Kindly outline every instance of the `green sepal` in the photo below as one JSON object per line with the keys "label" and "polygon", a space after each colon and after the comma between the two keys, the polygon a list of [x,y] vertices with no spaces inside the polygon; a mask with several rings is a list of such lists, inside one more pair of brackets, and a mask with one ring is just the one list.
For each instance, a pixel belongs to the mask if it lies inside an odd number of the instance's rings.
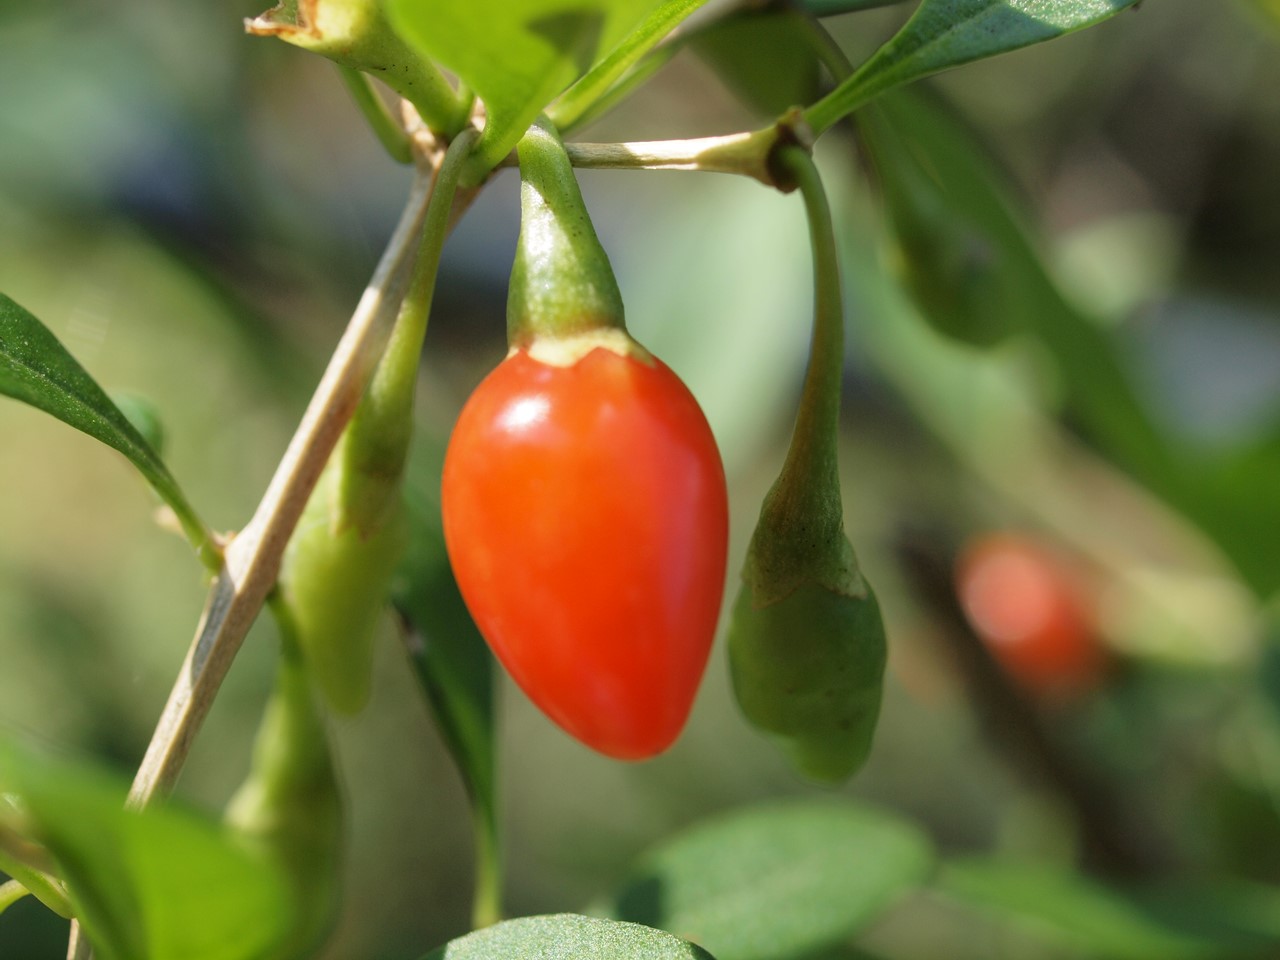
{"label": "green sepal", "polygon": [[802,429],[808,418],[802,416],[783,472],[766,498],[743,568],[743,585],[735,604],[727,640],[733,692],[743,713],[752,725],[774,736],[800,772],[815,781],[831,784],[843,782],[861,767],[869,753],[879,713],[888,646],[879,606],[844,531],[834,438],[826,431],[816,436]]}
{"label": "green sepal", "polygon": [[476,132],[467,130],[452,142],[439,169],[425,215],[424,234],[411,280],[384,353],[353,416],[311,496],[283,558],[279,586],[308,666],[328,703],[340,713],[356,713],[368,699],[372,671],[374,627],[388,602],[392,578],[409,539],[402,484],[413,427],[414,398],[420,353],[429,315],[442,247],[461,169],[475,141]]}
{"label": "green sepal", "polygon": [[384,520],[368,532],[347,520],[341,507],[342,458],[336,455],[322,474],[284,555],[278,584],[297,631],[297,640],[311,673],[327,703],[339,713],[349,715],[359,712],[368,700],[371,685],[374,634],[377,623],[387,606],[391,578],[407,543],[406,520],[399,494],[387,502]]}
{"label": "green sepal", "polygon": [[334,61],[340,65],[365,72],[381,81],[415,106],[422,118],[431,129],[449,134],[456,133],[466,122],[466,110],[460,99],[436,66],[403,41],[387,20],[379,0],[284,0],[278,5],[244,24],[247,31],[256,35],[273,36]]}
{"label": "green sepal", "polygon": [[387,524],[404,525],[402,487],[413,428],[413,407],[422,330],[406,332],[404,325],[398,323],[383,359],[332,456],[328,471],[332,473],[334,486],[331,501],[321,507],[329,512],[328,522],[336,530],[352,527],[363,540],[373,539]]}
{"label": "green sepal", "polygon": [[777,603],[809,582],[837,594],[860,600],[869,592],[844,529],[834,438],[805,436],[799,424],[784,470],[765,499],[743,569],[743,579],[758,605]]}
{"label": "green sepal", "polygon": [[337,913],[343,824],[341,796],[326,733],[299,650],[286,637],[274,690],[257,735],[250,774],[230,801],[225,816],[226,824],[260,854],[277,862],[295,900],[294,927],[273,960],[305,957],[318,946],[332,927]]}
{"label": "green sepal", "polygon": [[[802,774],[824,783],[841,783],[862,766],[870,750],[879,712],[886,655],[886,636],[877,599],[858,570],[851,545],[841,532],[838,544],[825,546],[814,559],[775,549],[775,536],[763,522],[753,541],[743,573],[744,583],[734,607],[728,639],[731,680],[739,706],[750,723],[780,740],[780,744]],[[787,548],[803,537],[783,537]],[[801,574],[805,567],[817,575]]]}
{"label": "green sepal", "polygon": [[557,130],[543,117],[528,130],[517,146],[521,177],[521,227],[509,287],[507,314],[509,344],[520,348],[541,337],[560,339],[607,329],[625,330],[623,302],[611,265],[590,221],[574,172]]}
{"label": "green sepal", "polygon": [[838,458],[838,438],[843,347],[843,308],[833,229],[822,183],[810,156],[796,145],[782,149],[777,160],[801,191],[810,223],[815,275],[815,320],[810,362],[792,440],[781,474],[765,499],[743,570],[743,587],[735,609],[728,640],[732,679],[739,704],[750,723],[778,737],[802,773],[820,782],[837,783],[854,773],[866,759],[878,717],[886,649],[885,633],[877,601],[863,577],[844,529]]}

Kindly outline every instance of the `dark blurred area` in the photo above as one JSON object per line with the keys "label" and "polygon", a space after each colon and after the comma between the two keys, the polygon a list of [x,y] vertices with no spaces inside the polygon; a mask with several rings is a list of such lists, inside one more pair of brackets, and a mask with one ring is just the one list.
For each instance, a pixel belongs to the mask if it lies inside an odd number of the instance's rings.
{"label": "dark blurred area", "polygon": [[[1280,884],[1280,684],[1276,684],[1280,534],[1280,20],[1264,2],[1149,1],[1097,28],[928,80],[931,98],[988,150],[990,169],[1012,197],[1084,346],[1056,347],[1029,323],[987,349],[940,336],[894,278],[877,178],[849,129],[835,129],[817,149],[840,222],[849,302],[844,461],[846,526],[884,606],[892,645],[884,711],[870,765],[843,790],[921,822],[944,854],[993,853],[1120,878],[1177,873]],[[65,0],[57,4],[0,3],[0,289],[42,319],[106,388],[144,395],[162,415],[170,467],[213,526],[230,531],[248,519],[398,215],[410,178],[382,153],[328,62],[241,30],[247,3]],[[52,744],[81,746],[130,771],[140,759],[201,610],[205,584],[187,546],[155,525],[150,494],[120,457],[37,412],[0,402],[0,725]],[[620,279],[632,332],[687,380],[716,430],[730,477],[735,572],[789,435],[810,332],[810,258],[799,200],[715,174],[591,171],[580,179]],[[706,814],[767,798],[816,793],[737,715],[718,645],[689,727],[670,754],[639,766],[603,760],[568,739],[503,682],[499,760],[511,915],[579,909],[616,884],[639,851]],[[471,828],[464,794],[387,620],[380,643],[374,702],[358,719],[333,721],[352,814],[343,920],[326,957],[407,960],[468,927]],[[1044,699],[1001,668],[956,602],[952,564],[972,537],[1002,529],[1027,530],[1065,558],[1077,579],[1107,671],[1073,697]],[[499,173],[448,242],[421,374],[421,454],[438,451],[467,392],[504,353],[505,286],[518,227],[516,178]],[[582,139],[627,140],[706,135],[762,126],[769,116],[754,113],[691,47]],[[244,775],[277,644],[265,623],[252,632],[194,752],[179,793],[213,812]],[[864,938],[866,948],[889,958],[1078,957],[924,895],[908,899]],[[0,957],[62,957],[65,923],[26,901],[0,919]],[[829,20],[855,64],[903,22],[909,4]],[[1110,391],[1133,400],[1133,415],[1108,417]],[[779,70],[766,29],[757,70]]]}

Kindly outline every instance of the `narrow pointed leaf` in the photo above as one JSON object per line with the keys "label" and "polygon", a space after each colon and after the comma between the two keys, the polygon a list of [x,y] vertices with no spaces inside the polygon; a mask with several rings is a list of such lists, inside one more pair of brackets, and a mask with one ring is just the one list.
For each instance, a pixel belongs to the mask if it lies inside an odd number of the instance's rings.
{"label": "narrow pointed leaf", "polygon": [[292,922],[292,906],[284,883],[275,868],[240,845],[228,831],[195,813],[173,805],[139,812],[125,810],[127,784],[88,766],[46,757],[0,740],[0,792],[16,795],[36,840],[49,850],[60,866],[78,916],[102,960],[137,960],[141,958],[197,958],[201,960],[254,960],[271,954]]}
{"label": "narrow pointed leaf", "polygon": [[194,545],[207,548],[208,535],[162,460],[121,410],[40,320],[8,297],[0,293],[0,392],[48,413],[124,454],[138,469],[160,497],[176,512]]}
{"label": "narrow pointed leaf", "polygon": [[831,16],[894,5],[905,2],[905,0],[798,0],[798,6],[815,16]]}
{"label": "narrow pointed leaf", "polygon": [[1054,38],[1100,22],[1133,5],[1137,0],[924,0],[903,28],[828,96],[806,111],[806,119],[818,134],[883,91],[939,71]]}
{"label": "narrow pointed leaf", "polygon": [[886,179],[886,197],[899,234],[904,230],[904,205],[931,206],[932,222],[916,220],[917,234],[930,237],[933,252],[946,251],[945,242],[955,240],[971,255],[959,257],[958,272],[947,273],[946,264],[931,263],[923,280],[944,303],[920,303],[934,327],[945,327],[940,308],[950,308],[950,333],[970,342],[998,339],[1004,333],[1023,332],[1037,337],[1061,368],[1068,401],[1101,444],[1124,465],[1160,489],[1159,474],[1175,473],[1171,449],[1144,409],[1111,342],[1098,324],[1069,303],[1054,283],[1038,251],[1027,219],[998,175],[998,163],[964,124],[934,99],[905,90],[878,103],[858,121],[878,170]]}
{"label": "narrow pointed leaf", "polygon": [[494,810],[494,773],[493,658],[467,610],[455,583],[445,550],[438,497],[438,473],[433,484],[418,471],[412,471],[406,487],[410,533],[409,546],[392,583],[392,600],[411,632],[409,649],[415,672],[440,729],[474,801],[484,810]]}
{"label": "narrow pointed leaf", "polygon": [[6,909],[29,894],[28,890],[15,880],[0,882],[0,914],[3,914]]}
{"label": "narrow pointed leaf", "polygon": [[550,117],[561,129],[567,129],[583,118],[592,107],[611,90],[616,82],[681,23],[705,4],[708,0],[664,0],[631,32],[556,101],[547,112]]}
{"label": "narrow pointed leaf", "polygon": [[446,553],[440,506],[440,472],[444,448],[437,438],[419,433],[406,479],[405,492],[410,541],[392,582],[392,600],[402,620],[410,661],[441,735],[454,760],[472,805],[476,843],[476,880],[473,916],[479,926],[501,915],[501,849],[497,805],[494,700],[495,660],[463,602]]}
{"label": "narrow pointed leaf", "polygon": [[474,157],[480,175],[493,168],[515,145],[522,134],[558,93],[594,66],[602,51],[608,51],[658,4],[653,0],[432,0],[387,0],[386,8],[396,29],[417,49],[458,75],[484,101],[486,120],[483,137]]}
{"label": "narrow pointed leaf", "polygon": [[1020,923],[1043,939],[1110,960],[1208,960],[1214,958],[1274,956],[1280,941],[1280,890],[1237,882],[1178,884],[1167,880],[1159,885],[1121,889],[1053,868],[970,858],[945,864],[937,885],[948,896]]}
{"label": "narrow pointed leaf", "polygon": [[741,811],[693,828],[647,856],[608,909],[611,916],[665,929],[705,946],[723,960],[785,960],[839,945],[888,908],[901,895],[924,880],[933,860],[929,841],[911,825],[872,808],[851,804],[800,802]]}
{"label": "narrow pointed leaf", "polygon": [[705,951],[668,933],[635,924],[568,914],[519,918],[503,922],[452,941],[427,955],[421,960],[508,960],[523,957],[545,960],[714,960]]}

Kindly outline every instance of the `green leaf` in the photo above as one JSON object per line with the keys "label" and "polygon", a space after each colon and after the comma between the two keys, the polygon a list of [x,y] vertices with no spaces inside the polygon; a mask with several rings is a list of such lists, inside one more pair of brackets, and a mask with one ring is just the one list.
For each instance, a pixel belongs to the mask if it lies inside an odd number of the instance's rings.
{"label": "green leaf", "polygon": [[1118,960],[1185,960],[1272,955],[1280,941],[1280,890],[1237,882],[1149,887],[1124,892],[1077,875],[1043,867],[974,859],[947,863],[939,874],[938,887],[947,895],[1021,921],[1043,937],[1096,956]]}
{"label": "green leaf", "polygon": [[715,70],[722,80],[744,103],[766,116],[775,117],[793,107],[811,102],[818,92],[819,66],[805,19],[788,10],[777,12],[767,10],[745,12],[713,24],[692,38],[691,47]]}
{"label": "green leaf", "polygon": [[29,891],[16,880],[0,881],[0,914],[3,914],[6,909],[29,894]]}
{"label": "green leaf", "polygon": [[139,470],[160,497],[174,510],[190,540],[214,566],[209,532],[195,514],[178,485],[158,455],[104,391],[39,320],[7,296],[0,294],[0,392],[44,411],[124,454]]}
{"label": "green leaf", "polygon": [[1280,0],[1254,0],[1253,5],[1257,10],[1265,15],[1269,15],[1276,26],[1280,26]]}
{"label": "green leaf", "polygon": [[425,956],[421,960],[511,960],[522,957],[544,960],[714,960],[704,950],[664,932],[635,924],[568,914],[528,917],[503,922],[452,941]]}
{"label": "green leaf", "polygon": [[[1197,523],[1220,544],[1257,592],[1264,596],[1280,584],[1280,553],[1271,548],[1280,530],[1280,500],[1265,491],[1280,466],[1280,434],[1209,463],[1199,462],[1161,430],[1138,391],[1122,352],[1104,324],[1085,314],[1064,296],[1047,269],[1025,213],[1013,197],[999,163],[966,124],[936,98],[917,90],[902,90],[885,97],[859,115],[858,124],[884,190],[900,274],[919,311],[936,330],[969,343],[991,343],[1010,333],[1029,334],[1044,348],[1058,375],[1054,379],[1076,423],[1111,459]],[[926,391],[941,390],[941,377],[930,373],[923,378]],[[959,412],[952,399],[939,395],[938,403]],[[868,319],[886,319],[888,312],[879,306]],[[921,345],[902,347],[922,361]],[[976,437],[973,421],[958,431]],[[956,387],[964,395],[974,397],[973,389]]]}
{"label": "green leaf", "polygon": [[442,447],[436,438],[419,434],[405,484],[410,544],[398,567],[391,588],[392,600],[408,631],[407,646],[414,670],[438,727],[460,773],[474,809],[478,827],[477,910],[482,912],[494,906],[499,893],[494,701],[495,666],[492,654],[470,615],[458,589],[445,549],[439,498]]}
{"label": "green leaf", "polygon": [[550,118],[562,129],[567,130],[588,114],[643,57],[674,30],[682,22],[705,4],[708,0],[664,0],[631,32],[584,76],[562,95],[547,111]]}
{"label": "green leaf", "polygon": [[[1167,483],[1156,488],[1168,493],[1176,482],[1175,453],[1147,414],[1106,331],[1067,301],[1054,283],[1030,238],[1030,232],[999,176],[999,166],[961,121],[930,98],[906,91],[878,103],[868,114],[865,124],[879,171],[895,182],[890,201],[900,211],[907,204],[934,206],[934,234],[943,231],[938,220],[950,220],[951,237],[980,251],[949,274],[947,262],[935,263],[924,281],[954,288],[934,291],[934,297],[977,313],[1001,313],[1001,320],[973,317],[961,323],[963,338],[973,341],[995,339],[1012,327],[1039,339],[1060,368],[1067,401],[1094,436],[1122,465],[1143,477],[1167,476]],[[915,164],[917,177],[890,168]],[[937,302],[929,313],[935,326],[948,326],[936,316]],[[928,191],[909,200],[900,195],[909,190]],[[929,226],[916,222],[916,230]]]}
{"label": "green leaf", "polygon": [[222,821],[255,852],[277,864],[291,891],[296,908],[293,915],[296,922],[275,960],[311,956],[332,929],[340,899],[341,862],[345,836],[342,793],[314,686],[306,664],[277,605],[282,634],[281,657],[274,688],[257,732],[249,775],[229,801]]}
{"label": "green leaf", "polygon": [[941,334],[975,346],[989,346],[1033,322],[1029,312],[1037,308],[1037,277],[1027,280],[1027,272],[1042,273],[990,174],[990,159],[977,153],[964,137],[950,135],[960,127],[951,117],[933,117],[943,111],[930,108],[924,99],[897,95],[873,104],[860,113],[857,121],[883,195],[890,228],[887,232],[890,266],[927,321]]}
{"label": "green leaf", "polygon": [[924,0],[904,27],[830,94],[806,111],[806,120],[818,134],[884,91],[945,69],[1054,38],[1096,24],[1133,5],[1137,0]]}
{"label": "green leaf", "polygon": [[609,49],[656,5],[655,0],[432,0],[387,0],[387,9],[394,25],[412,45],[456,74],[477,93],[484,102],[487,120],[474,157],[482,176],[507,155],[530,124],[560,91],[593,66],[600,50]]}
{"label": "green leaf", "polygon": [[[58,879],[18,858],[18,851],[5,850],[5,840],[12,838],[14,831],[5,825],[6,813],[12,814],[13,807],[0,797],[0,871],[40,901],[49,909],[60,916],[70,920],[75,914]],[[4,806],[9,806],[9,811],[4,810]]]}
{"label": "green leaf", "polygon": [[[1274,548],[1280,535],[1280,498],[1274,497],[1274,478],[1280,474],[1280,423],[1276,423],[1259,442],[1214,459],[1195,479],[1194,488],[1188,496],[1177,497],[1178,489],[1166,495],[1202,525],[1226,551],[1259,597],[1266,597],[1280,589],[1280,552]],[[1147,481],[1159,490],[1161,477],[1150,477]],[[1169,477],[1163,486],[1172,486]]]}
{"label": "green leaf", "polygon": [[167,438],[161,416],[154,403],[147,398],[133,393],[113,392],[111,399],[120,411],[143,438],[157,456],[162,456]]}
{"label": "green leaf", "polygon": [[79,919],[103,960],[162,958],[198,960],[258,960],[278,945],[292,921],[292,905],[285,885],[274,866],[251,854],[215,823],[176,805],[134,812],[125,809],[126,785],[86,765],[45,757],[0,740],[0,792],[17,795],[34,840],[46,846],[60,866]]}
{"label": "green leaf", "polygon": [[798,0],[798,6],[814,16],[824,17],[900,4],[906,0]]}
{"label": "green leaf", "polygon": [[782,960],[838,945],[878,916],[903,893],[923,881],[933,861],[929,842],[914,826],[872,808],[850,804],[799,802],[740,811],[691,829],[646,857],[608,910],[612,916],[665,929],[708,947],[722,960]]}
{"label": "green leaf", "polygon": [[[493,803],[494,775],[493,657],[468,612],[457,588],[445,549],[439,499],[439,472],[424,460],[430,453],[411,464],[405,492],[409,515],[410,544],[396,572],[391,593],[394,604],[416,635],[409,647],[415,669],[447,743],[472,795],[491,807]],[[433,440],[419,435],[415,451],[431,447]]]}

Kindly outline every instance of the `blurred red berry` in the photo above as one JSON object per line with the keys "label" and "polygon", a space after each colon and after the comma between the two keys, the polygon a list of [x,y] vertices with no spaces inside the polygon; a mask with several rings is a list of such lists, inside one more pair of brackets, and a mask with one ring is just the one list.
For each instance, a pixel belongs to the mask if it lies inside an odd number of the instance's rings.
{"label": "blurred red berry", "polygon": [[980,536],[969,543],[957,560],[956,579],[959,600],[971,625],[999,665],[1023,688],[1039,698],[1065,700],[1094,687],[1106,669],[1107,656],[1098,639],[1093,613],[1078,575],[1051,549],[1025,534],[999,533]]}

